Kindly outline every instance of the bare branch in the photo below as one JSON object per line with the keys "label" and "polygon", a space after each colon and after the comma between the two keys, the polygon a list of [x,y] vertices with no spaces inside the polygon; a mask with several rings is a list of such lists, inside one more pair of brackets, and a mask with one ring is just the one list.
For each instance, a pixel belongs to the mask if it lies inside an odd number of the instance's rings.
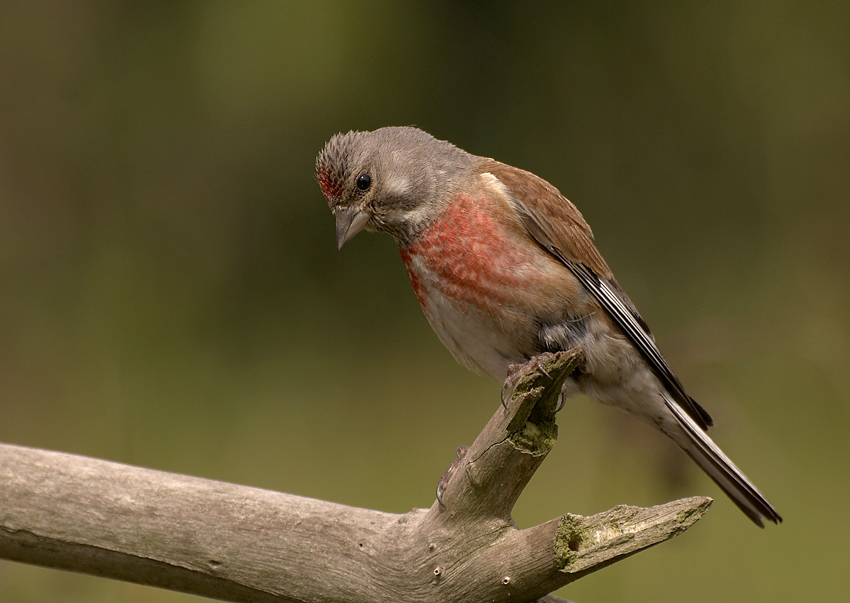
{"label": "bare branch", "polygon": [[0,557],[156,586],[231,601],[250,602],[519,601],[563,601],[546,593],[683,531],[701,517],[712,501],[706,498],[686,499],[647,509],[622,506],[591,517],[569,515],[520,531],[509,517],[514,503],[556,439],[556,428],[552,412],[561,382],[581,358],[578,352],[556,354],[544,365],[548,376],[536,370],[524,378],[506,408],[500,408],[445,481],[441,499],[428,510],[417,509],[401,515],[356,508],[296,496],[54,452],[0,444]]}

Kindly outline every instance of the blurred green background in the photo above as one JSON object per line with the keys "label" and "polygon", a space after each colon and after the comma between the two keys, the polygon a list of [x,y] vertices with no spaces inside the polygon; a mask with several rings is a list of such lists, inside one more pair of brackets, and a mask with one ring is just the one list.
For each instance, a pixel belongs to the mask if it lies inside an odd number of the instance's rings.
{"label": "blurred green background", "polygon": [[[850,493],[850,40],[850,4],[843,2],[381,2],[93,2],[6,2],[0,5],[0,441],[59,450],[396,512],[427,506],[457,444],[470,443],[498,404],[499,385],[457,366],[426,325],[390,237],[363,234],[337,253],[333,222],[315,181],[312,162],[325,141],[337,131],[415,124],[476,154],[491,156],[542,175],[575,201],[594,228],[600,249],[656,333],[660,346],[687,386],[717,419],[713,435],[786,517],[783,526],[759,531],[682,455],[656,434],[582,398],[569,403],[560,416],[561,440],[521,499],[514,518],[526,527],[568,511],[587,515],[621,503],[649,505],[696,493],[718,498],[710,513],[687,534],[570,586],[559,594],[580,602],[837,600],[844,597],[850,522],[843,518]],[[195,597],[0,561],[0,598],[4,603],[201,601]]]}

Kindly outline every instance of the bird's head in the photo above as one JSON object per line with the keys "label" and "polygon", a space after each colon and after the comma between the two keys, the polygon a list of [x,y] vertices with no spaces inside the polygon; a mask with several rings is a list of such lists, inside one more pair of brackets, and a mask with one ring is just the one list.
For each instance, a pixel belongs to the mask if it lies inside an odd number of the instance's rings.
{"label": "bird's head", "polygon": [[410,127],[388,127],[369,132],[350,132],[333,136],[317,157],[316,164],[318,182],[336,220],[337,243],[340,248],[363,229],[386,232],[394,236],[400,243],[409,242],[436,217],[466,176],[472,173],[477,158],[446,142],[438,140],[424,131]]}

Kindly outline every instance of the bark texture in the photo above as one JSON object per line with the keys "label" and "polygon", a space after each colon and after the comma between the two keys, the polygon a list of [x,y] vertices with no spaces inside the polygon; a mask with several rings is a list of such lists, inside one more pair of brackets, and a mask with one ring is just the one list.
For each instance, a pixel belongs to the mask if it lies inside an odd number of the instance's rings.
{"label": "bark texture", "polygon": [[237,602],[379,602],[560,601],[548,593],[583,576],[684,531],[705,513],[712,499],[697,496],[646,509],[623,505],[588,518],[568,514],[531,528],[518,530],[510,516],[514,503],[554,443],[557,435],[554,412],[560,385],[580,361],[580,350],[552,355],[541,368],[525,374],[505,407],[499,407],[480,435],[440,481],[439,498],[430,509],[416,509],[402,515],[351,507],[307,498],[55,452],[0,444],[0,558],[81,572]]}

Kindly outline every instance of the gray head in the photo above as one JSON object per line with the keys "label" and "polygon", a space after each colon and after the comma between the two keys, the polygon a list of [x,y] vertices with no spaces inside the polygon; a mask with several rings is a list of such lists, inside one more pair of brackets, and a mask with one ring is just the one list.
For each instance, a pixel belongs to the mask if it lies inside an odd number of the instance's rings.
{"label": "gray head", "polygon": [[453,192],[472,172],[479,159],[445,141],[438,140],[424,131],[410,127],[388,127],[369,132],[352,132],[334,135],[317,157],[316,167],[319,184],[336,219],[339,248],[363,229],[386,232],[393,235],[399,243],[409,242],[436,217]]}

